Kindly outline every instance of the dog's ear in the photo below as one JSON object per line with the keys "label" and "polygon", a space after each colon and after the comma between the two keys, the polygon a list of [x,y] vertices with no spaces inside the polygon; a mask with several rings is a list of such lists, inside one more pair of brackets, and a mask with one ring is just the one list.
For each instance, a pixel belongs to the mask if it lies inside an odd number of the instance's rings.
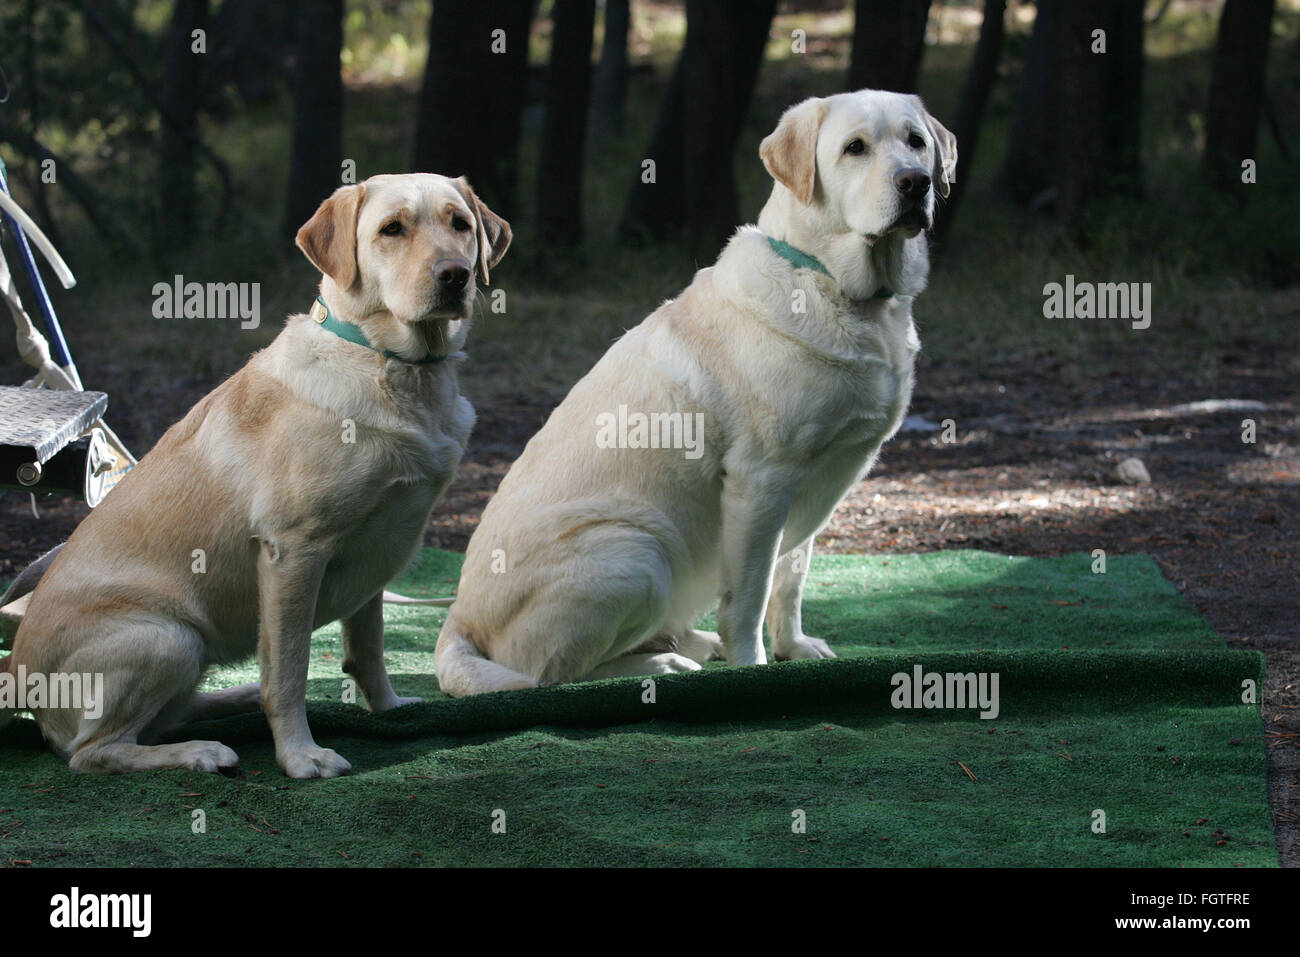
{"label": "dog's ear", "polygon": [[363,184],[340,187],[324,201],[309,221],[301,227],[296,236],[296,243],[310,261],[323,273],[330,276],[342,289],[351,289],[358,277],[357,246],[357,222],[365,191]]}
{"label": "dog's ear", "polygon": [[820,128],[828,108],[823,99],[811,98],[788,109],[783,115],[776,129],[761,142],[759,153],[765,167],[773,178],[787,187],[804,206],[812,202],[816,181],[816,147]]}
{"label": "dog's ear", "polygon": [[926,110],[919,97],[915,97],[916,103],[922,112],[925,123],[935,144],[935,163],[932,177],[938,185],[938,190],[943,197],[947,197],[955,180],[955,170],[958,158],[956,137]]}
{"label": "dog's ear", "polygon": [[465,177],[461,175],[456,182],[463,196],[473,211],[478,225],[478,242],[479,252],[477,266],[479,277],[485,285],[489,283],[489,269],[497,265],[509,247],[512,240],[512,231],[509,223],[491,210],[479,199]]}

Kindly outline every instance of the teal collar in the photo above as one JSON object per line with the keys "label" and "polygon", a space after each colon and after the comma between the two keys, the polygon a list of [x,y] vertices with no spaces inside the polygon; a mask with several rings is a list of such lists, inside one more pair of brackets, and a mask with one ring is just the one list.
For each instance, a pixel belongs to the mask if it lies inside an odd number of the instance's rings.
{"label": "teal collar", "polygon": [[[765,237],[774,252],[791,263],[796,268],[805,268],[820,272],[828,277],[833,279],[829,271],[821,261],[786,242],[769,237]],[[882,286],[873,294],[872,299],[889,299],[895,294],[886,287]]]}
{"label": "teal collar", "polygon": [[427,355],[421,359],[411,360],[388,350],[382,350],[372,345],[364,333],[358,326],[338,319],[332,314],[322,298],[318,296],[310,311],[309,315],[318,325],[345,340],[373,350],[386,357],[413,364],[431,364],[441,362],[448,356]]}

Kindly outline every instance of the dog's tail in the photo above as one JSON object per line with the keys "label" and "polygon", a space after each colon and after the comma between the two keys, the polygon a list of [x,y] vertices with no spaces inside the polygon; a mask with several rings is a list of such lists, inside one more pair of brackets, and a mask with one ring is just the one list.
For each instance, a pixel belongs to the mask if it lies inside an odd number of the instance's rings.
{"label": "dog's tail", "polygon": [[0,609],[18,600],[34,591],[43,576],[60,552],[64,543],[61,543],[43,555],[21,572],[0,597]]}
{"label": "dog's tail", "polygon": [[508,690],[517,690],[538,687],[535,680],[495,662],[486,656],[461,632],[454,610],[448,617],[440,633],[435,652],[434,669],[440,688],[444,693],[454,697]]}

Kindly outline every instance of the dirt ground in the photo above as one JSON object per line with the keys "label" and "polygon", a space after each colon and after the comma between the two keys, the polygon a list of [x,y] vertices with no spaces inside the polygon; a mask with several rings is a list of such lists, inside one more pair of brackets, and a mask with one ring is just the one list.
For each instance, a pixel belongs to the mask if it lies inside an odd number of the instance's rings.
{"label": "dirt ground", "polygon": [[[1217,383],[1211,389],[1183,371],[1191,366],[1162,356],[1162,366],[1094,377],[1057,359],[1015,356],[973,370],[921,360],[912,412],[935,424],[952,418],[956,441],[946,442],[937,431],[904,431],[888,446],[876,470],[850,493],[819,540],[819,549],[844,552],[915,552],[958,547],[1034,556],[1094,550],[1150,553],[1185,596],[1231,646],[1263,650],[1269,662],[1262,712],[1270,764],[1269,790],[1282,864],[1300,867],[1300,544],[1294,524],[1300,512],[1300,377],[1295,358],[1242,346],[1217,356]],[[540,401],[533,395],[480,408],[472,449],[426,531],[427,544],[463,551],[487,500],[513,461],[562,395]],[[50,499],[40,505],[42,520],[33,520],[28,497],[11,494],[0,500],[0,578],[6,578],[69,534],[86,509],[78,504]],[[174,403],[177,416],[203,392],[198,383],[189,383],[149,405],[152,420]],[[1117,463],[1136,455],[1149,469],[1150,484],[1126,485],[1114,478]],[[1241,399],[1264,405],[1208,411],[1192,402]],[[1256,442],[1241,441],[1244,418],[1256,421]]]}

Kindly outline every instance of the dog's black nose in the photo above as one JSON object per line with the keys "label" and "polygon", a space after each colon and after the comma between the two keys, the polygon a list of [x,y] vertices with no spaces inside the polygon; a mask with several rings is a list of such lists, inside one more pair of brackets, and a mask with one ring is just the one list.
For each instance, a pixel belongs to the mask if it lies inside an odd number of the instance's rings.
{"label": "dog's black nose", "polygon": [[462,262],[451,260],[442,260],[435,265],[434,272],[440,290],[457,291],[464,289],[469,279],[470,272],[468,266]]}
{"label": "dog's black nose", "polygon": [[913,167],[900,170],[894,175],[894,184],[901,194],[913,198],[919,198],[925,195],[931,184],[931,178],[925,170]]}

